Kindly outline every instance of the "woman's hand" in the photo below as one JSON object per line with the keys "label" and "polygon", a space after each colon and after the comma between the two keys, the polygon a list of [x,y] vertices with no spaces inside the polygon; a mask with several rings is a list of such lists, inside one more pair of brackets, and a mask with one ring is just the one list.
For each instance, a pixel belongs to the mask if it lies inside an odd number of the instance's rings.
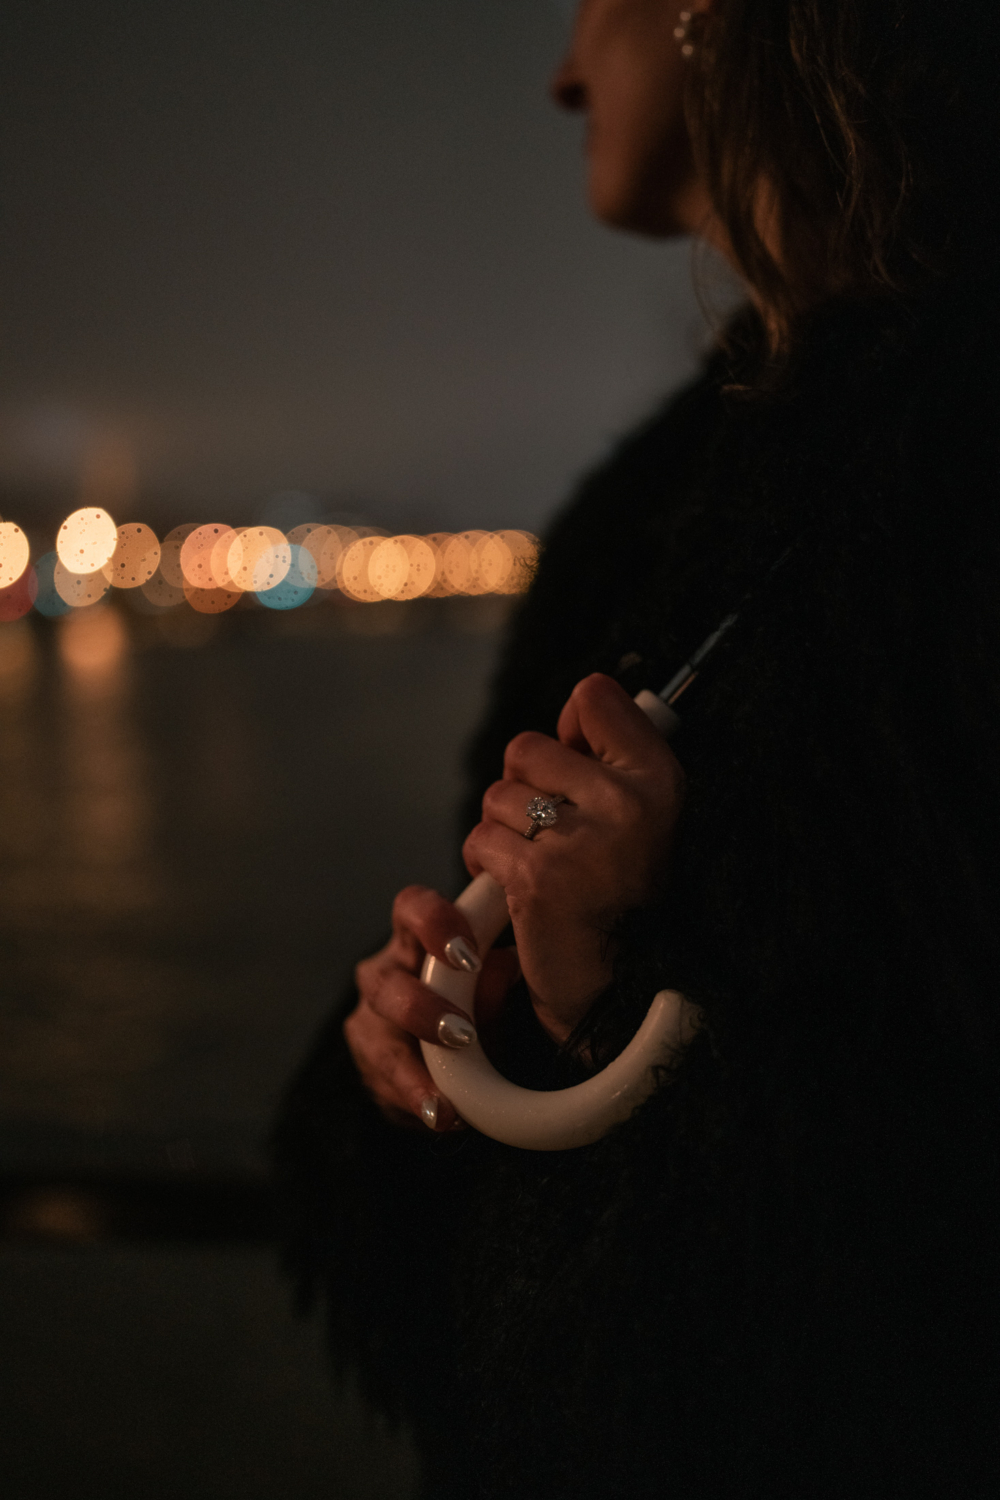
{"label": "woman's hand", "polygon": [[479,972],[475,1010],[480,1032],[497,1016],[506,992],[519,975],[515,950],[495,950],[481,963],[469,924],[460,911],[432,889],[412,885],[399,893],[394,902],[392,918],[393,936],[382,950],[358,964],[355,973],[360,1002],[344,1022],[344,1035],[360,1076],[383,1114],[394,1123],[446,1132],[463,1125],[452,1105],[439,1094],[423,1062],[417,1041],[463,1047],[477,1032],[464,1012],[423,985],[417,977],[428,952],[457,968]]}
{"label": "woman's hand", "polygon": [[[538,733],[522,733],[507,746],[503,779],[490,787],[483,801],[483,820],[467,838],[463,853],[471,875],[485,869],[505,887],[521,966],[539,1021],[558,1042],[566,1039],[611,977],[610,931],[619,915],[649,899],[663,874],[683,796],[684,776],[676,757],[647,718],[613,679],[596,673],[577,684],[559,719],[557,741]],[[534,795],[562,796],[556,823],[528,841],[526,805]]]}

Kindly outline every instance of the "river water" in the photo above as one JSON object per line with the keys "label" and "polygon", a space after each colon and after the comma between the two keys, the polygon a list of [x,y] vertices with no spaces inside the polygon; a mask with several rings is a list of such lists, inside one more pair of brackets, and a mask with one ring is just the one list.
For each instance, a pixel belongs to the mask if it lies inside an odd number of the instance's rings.
{"label": "river water", "polygon": [[263,1144],[280,1090],[355,959],[380,941],[393,891],[414,880],[453,890],[461,750],[482,708],[502,629],[505,600],[476,599],[301,610],[284,617],[260,610],[215,619],[146,616],[119,599],[51,621],[33,618],[0,627],[0,1172],[263,1173]]}

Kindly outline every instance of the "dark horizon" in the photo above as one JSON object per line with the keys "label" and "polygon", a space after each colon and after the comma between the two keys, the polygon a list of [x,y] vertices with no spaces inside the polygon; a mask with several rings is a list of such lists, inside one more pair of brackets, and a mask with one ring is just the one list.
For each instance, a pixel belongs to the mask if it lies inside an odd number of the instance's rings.
{"label": "dark horizon", "polygon": [[538,528],[582,470],[689,371],[704,327],[690,285],[690,245],[644,243],[593,224],[584,205],[580,122],[558,114],[545,91],[566,31],[559,6],[523,0],[472,7],[458,0],[309,3],[126,8],[110,1],[18,3],[8,8],[0,129],[4,284],[13,291],[0,322],[0,511],[31,529],[74,507],[86,468],[116,471],[122,497],[116,520],[258,520],[277,492],[305,492],[321,512],[360,515],[377,524]]}

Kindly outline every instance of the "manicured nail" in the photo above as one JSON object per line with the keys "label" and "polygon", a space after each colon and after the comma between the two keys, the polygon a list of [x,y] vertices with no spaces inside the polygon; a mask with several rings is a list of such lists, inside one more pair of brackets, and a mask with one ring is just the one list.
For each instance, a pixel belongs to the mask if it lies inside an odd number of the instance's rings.
{"label": "manicured nail", "polygon": [[432,1130],[436,1130],[438,1109],[438,1100],[432,1096],[428,1096],[422,1100],[420,1111],[421,1116],[425,1124]]}
{"label": "manicured nail", "polygon": [[472,1022],[466,1018],[452,1013],[445,1013],[439,1019],[436,1029],[438,1040],[445,1046],[457,1049],[466,1047],[476,1040],[476,1030]]}
{"label": "manicured nail", "polygon": [[445,944],[444,951],[447,960],[454,968],[463,970],[470,973],[478,973],[482,966],[481,961],[471,945],[462,936],[455,936]]}

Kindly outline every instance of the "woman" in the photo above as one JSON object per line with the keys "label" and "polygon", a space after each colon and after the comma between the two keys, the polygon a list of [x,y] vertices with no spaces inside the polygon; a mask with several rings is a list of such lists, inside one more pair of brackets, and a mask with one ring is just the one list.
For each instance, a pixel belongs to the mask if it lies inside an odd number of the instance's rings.
{"label": "woman", "polygon": [[[479,980],[485,1042],[511,1078],[549,1088],[588,1076],[626,1046],[658,988],[679,988],[699,1015],[696,1033],[664,1083],[630,1120],[592,1147],[560,1153],[517,1152],[464,1129],[423,1068],[417,1040],[462,1042],[417,978],[424,952],[478,967],[464,919],[441,895],[411,887],[396,899],[391,942],[357,969],[358,992],[335,1016],[288,1094],[278,1144],[293,1224],[289,1257],[305,1291],[325,1290],[335,1363],[357,1369],[371,1398],[415,1428],[431,1497],[846,1497],[994,1495],[997,1481],[996,1292],[997,1035],[1000,589],[996,373],[997,57],[992,10],[978,0],[958,14],[924,0],[710,0],[686,12],[671,0],[584,0],[555,96],[587,114],[590,203],[604,221],[646,234],[698,233],[724,252],[745,280],[750,302],[698,379],[590,478],[556,525],[508,646],[489,718],[474,748],[466,867],[489,870],[507,886],[517,951],[487,956]],[[629,699],[639,687],[659,688],[724,615],[745,600],[738,620],[684,700],[681,728],[667,749]],[[555,825],[525,841],[525,802],[538,791],[566,796]]]}

